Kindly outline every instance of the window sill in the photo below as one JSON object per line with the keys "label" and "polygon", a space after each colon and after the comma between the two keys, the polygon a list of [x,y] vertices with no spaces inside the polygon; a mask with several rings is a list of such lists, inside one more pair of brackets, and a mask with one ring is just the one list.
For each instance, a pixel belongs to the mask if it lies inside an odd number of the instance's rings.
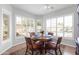
{"label": "window sill", "polygon": [[16,39],[20,39],[25,37],[22,35],[20,36],[16,36]]}
{"label": "window sill", "polygon": [[2,43],[2,44],[6,44],[8,41],[9,43],[9,39],[5,39],[7,40],[3,40]]}

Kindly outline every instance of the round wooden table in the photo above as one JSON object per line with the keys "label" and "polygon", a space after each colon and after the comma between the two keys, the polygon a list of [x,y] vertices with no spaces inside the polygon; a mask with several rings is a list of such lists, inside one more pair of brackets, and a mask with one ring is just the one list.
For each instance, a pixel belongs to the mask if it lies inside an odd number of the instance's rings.
{"label": "round wooden table", "polygon": [[52,40],[50,38],[46,38],[44,37],[42,38],[31,38],[32,40],[36,42],[39,41],[41,46],[41,52],[39,53],[43,54],[46,54],[46,43]]}

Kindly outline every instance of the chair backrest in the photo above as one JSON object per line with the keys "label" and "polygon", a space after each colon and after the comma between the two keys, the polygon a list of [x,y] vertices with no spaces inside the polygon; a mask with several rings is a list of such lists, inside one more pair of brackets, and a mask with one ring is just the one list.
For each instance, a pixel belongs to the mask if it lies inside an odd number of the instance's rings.
{"label": "chair backrest", "polygon": [[62,37],[58,37],[57,44],[55,45],[60,45],[61,41],[62,41]]}
{"label": "chair backrest", "polygon": [[53,37],[53,33],[52,32],[48,32],[48,35],[52,35]]}
{"label": "chair backrest", "polygon": [[33,49],[33,43],[31,38],[27,37],[25,37],[26,43],[26,45],[32,49]]}
{"label": "chair backrest", "polygon": [[35,36],[35,32],[31,32],[30,35],[30,37]]}
{"label": "chair backrest", "polygon": [[79,37],[75,39],[76,46],[79,47]]}

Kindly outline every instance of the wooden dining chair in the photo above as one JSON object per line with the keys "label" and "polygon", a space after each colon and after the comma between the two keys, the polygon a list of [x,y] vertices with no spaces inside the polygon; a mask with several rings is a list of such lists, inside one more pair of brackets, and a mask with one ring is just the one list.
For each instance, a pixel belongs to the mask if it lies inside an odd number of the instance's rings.
{"label": "wooden dining chair", "polygon": [[25,54],[27,54],[27,52],[31,51],[32,56],[34,53],[34,51],[38,51],[36,50],[40,51],[40,45],[39,44],[35,44],[31,38],[25,37],[26,43],[26,50]]}
{"label": "wooden dining chair", "polygon": [[31,32],[30,35],[30,37],[35,36],[35,32]]}
{"label": "wooden dining chair", "polygon": [[46,48],[49,52],[49,50],[54,50],[56,55],[59,53],[57,53],[58,49],[59,51],[62,56],[62,53],[60,49],[60,44],[62,40],[62,37],[58,37],[57,43],[52,42],[54,43],[51,42],[46,44]]}
{"label": "wooden dining chair", "polygon": [[75,54],[78,55],[79,55],[79,45],[76,41],[76,49]]}
{"label": "wooden dining chair", "polygon": [[77,38],[76,40],[75,38],[76,48],[75,54],[78,55],[79,55],[79,44],[78,40],[79,38]]}
{"label": "wooden dining chair", "polygon": [[48,35],[52,35],[52,37],[54,33],[50,32],[48,32]]}

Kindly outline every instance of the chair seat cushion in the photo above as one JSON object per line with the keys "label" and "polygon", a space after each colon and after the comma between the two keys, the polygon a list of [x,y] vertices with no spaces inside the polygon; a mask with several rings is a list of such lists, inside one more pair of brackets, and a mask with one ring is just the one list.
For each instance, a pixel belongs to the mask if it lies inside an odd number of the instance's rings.
{"label": "chair seat cushion", "polygon": [[56,43],[55,42],[51,42],[47,44],[46,45],[47,50],[48,49],[52,49],[59,48],[59,46],[58,44],[56,48]]}
{"label": "chair seat cushion", "polygon": [[38,41],[36,42],[34,43],[39,46],[43,46],[43,42]]}
{"label": "chair seat cushion", "polygon": [[35,44],[33,45],[33,49],[39,49],[41,47],[39,45]]}

